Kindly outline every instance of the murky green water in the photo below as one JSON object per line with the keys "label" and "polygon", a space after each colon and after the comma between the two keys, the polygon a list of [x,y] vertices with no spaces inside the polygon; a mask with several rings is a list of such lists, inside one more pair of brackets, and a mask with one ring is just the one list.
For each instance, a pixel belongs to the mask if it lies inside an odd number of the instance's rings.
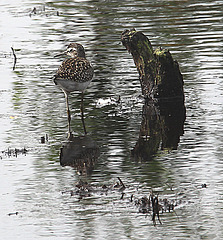
{"label": "murky green water", "polygon": [[[1,78],[0,95],[0,150],[5,151],[9,148],[28,149],[27,155],[9,156],[2,151],[0,162],[0,234],[2,239],[223,239],[223,179],[223,146],[222,110],[223,106],[223,18],[222,13],[223,1],[48,1],[35,1],[16,0],[0,2],[0,74]],[[143,101],[138,97],[141,92],[138,75],[131,57],[120,43],[121,31],[133,27],[145,33],[154,47],[161,46],[169,49],[174,57],[179,62],[184,78],[185,101],[187,116],[184,127],[184,134],[180,139],[177,150],[167,151],[160,150],[153,156],[142,162],[136,162],[130,155],[138,139],[142,117]],[[52,83],[52,77],[62,60],[54,57],[71,41],[79,42],[85,46],[87,56],[95,69],[95,77],[85,95],[86,125],[91,139],[100,148],[100,155],[96,164],[90,174],[81,176],[72,167],[61,167],[59,158],[60,148],[66,142],[67,120],[63,93]],[[160,197],[178,201],[175,212],[160,214],[162,225],[153,226],[151,216],[140,213],[135,204],[130,202],[130,196],[141,197],[150,193],[152,188]],[[117,181],[119,176],[127,186],[123,200],[120,192],[116,191],[103,194],[96,193],[81,199],[77,195],[71,196],[67,191],[74,189],[79,179],[95,184],[112,184]],[[73,94],[70,101],[72,112],[72,127],[75,137],[80,137],[83,133],[79,110],[80,98],[79,94]],[[16,50],[17,60],[16,67],[13,72],[13,58],[11,47]],[[45,144],[41,144],[41,137],[47,135],[49,139]],[[115,102],[121,95],[121,104]],[[7,215],[18,211],[18,215]],[[205,183],[207,188],[200,187]]]}

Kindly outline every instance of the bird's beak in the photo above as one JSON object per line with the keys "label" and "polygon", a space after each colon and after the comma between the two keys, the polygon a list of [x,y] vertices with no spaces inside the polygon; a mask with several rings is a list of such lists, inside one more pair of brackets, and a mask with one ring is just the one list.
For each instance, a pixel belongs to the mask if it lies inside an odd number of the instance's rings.
{"label": "bird's beak", "polygon": [[67,51],[65,51],[61,53],[54,56],[55,58],[58,57],[64,56],[67,55]]}

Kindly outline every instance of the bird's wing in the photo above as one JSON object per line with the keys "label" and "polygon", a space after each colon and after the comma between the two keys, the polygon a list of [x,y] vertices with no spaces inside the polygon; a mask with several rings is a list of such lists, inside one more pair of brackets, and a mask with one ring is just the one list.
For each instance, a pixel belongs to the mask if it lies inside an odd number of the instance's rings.
{"label": "bird's wing", "polygon": [[59,79],[68,80],[72,80],[80,82],[90,81],[92,79],[93,75],[93,69],[88,60],[85,60],[87,59],[76,57],[78,58],[71,58],[64,60],[60,67],[59,68],[55,76],[54,75],[54,80]]}

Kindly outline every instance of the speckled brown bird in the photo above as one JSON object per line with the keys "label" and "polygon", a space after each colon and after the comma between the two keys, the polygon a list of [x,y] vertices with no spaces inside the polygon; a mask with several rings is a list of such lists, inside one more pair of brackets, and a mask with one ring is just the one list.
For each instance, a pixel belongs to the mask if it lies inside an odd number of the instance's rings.
{"label": "speckled brown bird", "polygon": [[[85,134],[87,133],[84,122],[83,107],[83,100],[84,92],[90,83],[93,77],[94,72],[93,68],[88,60],[86,59],[84,47],[80,44],[76,43],[70,43],[66,51],[63,53],[71,57],[64,60],[58,70],[54,77],[54,83],[60,87],[63,91],[65,95],[67,109],[68,119],[68,126],[69,136],[72,135],[71,132],[70,122],[71,120],[69,106],[68,97],[71,92],[76,91],[81,91],[81,116]],[[56,56],[63,55],[60,54]]]}

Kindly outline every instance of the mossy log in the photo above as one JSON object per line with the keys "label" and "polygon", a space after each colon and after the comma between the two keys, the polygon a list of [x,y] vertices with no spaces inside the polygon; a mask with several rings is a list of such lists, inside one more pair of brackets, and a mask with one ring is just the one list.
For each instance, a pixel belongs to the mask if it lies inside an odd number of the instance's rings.
{"label": "mossy log", "polygon": [[139,73],[140,81],[142,90],[142,94],[147,98],[169,99],[179,99],[184,100],[183,82],[183,78],[178,65],[177,61],[173,59],[169,51],[165,49],[158,48],[154,51],[150,42],[148,38],[141,32],[136,31],[135,28],[131,30],[126,30],[122,33],[121,38],[122,43],[126,48],[132,55],[135,64]]}

